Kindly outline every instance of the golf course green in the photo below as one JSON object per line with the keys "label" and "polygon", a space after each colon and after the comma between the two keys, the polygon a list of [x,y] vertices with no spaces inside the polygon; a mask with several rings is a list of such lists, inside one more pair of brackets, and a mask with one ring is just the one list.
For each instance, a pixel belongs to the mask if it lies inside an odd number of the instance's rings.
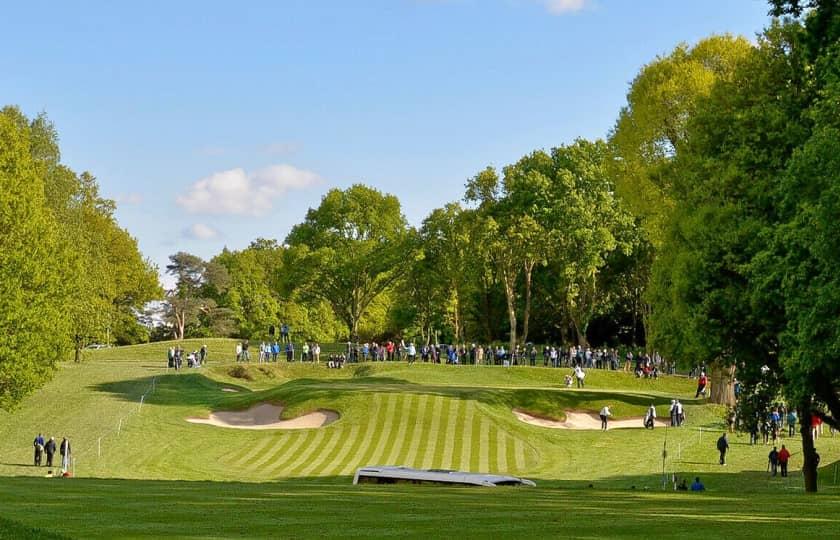
{"label": "golf course green", "polygon": [[[191,538],[347,536],[461,536],[684,537],[700,527],[706,537],[747,537],[765,533],[793,537],[829,537],[840,531],[836,463],[840,457],[840,439],[826,432],[816,443],[822,459],[819,495],[803,494],[799,436],[781,439],[793,453],[790,478],[772,477],[767,473],[767,445],[750,446],[746,435],[732,435],[727,467],[719,466],[714,444],[723,429],[723,409],[694,398],[694,381],[677,375],[648,381],[620,372],[589,370],[585,389],[564,388],[565,369],[384,363],[351,364],[342,369],[301,363],[234,364],[231,339],[182,343],[187,350],[208,343],[210,363],[201,369],[166,370],[166,343],[90,351],[84,362],[62,364],[54,379],[10,413],[0,413],[0,538],[65,536],[73,538],[154,537],[169,536]],[[353,472],[364,465],[393,465],[511,474],[535,480],[537,488],[459,488],[352,485]],[[554,429],[527,424],[512,414],[514,409],[542,418],[563,420],[567,411],[595,411],[609,404],[616,419],[641,417],[652,403],[664,418],[674,397],[686,404],[687,422],[682,428],[624,429]],[[186,421],[225,411],[241,411],[266,403],[282,406],[284,420],[319,411],[336,411],[338,420],[323,426],[300,429],[232,429]],[[32,441],[37,434],[70,438],[75,460],[72,479],[45,478],[47,468],[32,466]],[[704,481],[705,493],[674,492],[672,476]]]}

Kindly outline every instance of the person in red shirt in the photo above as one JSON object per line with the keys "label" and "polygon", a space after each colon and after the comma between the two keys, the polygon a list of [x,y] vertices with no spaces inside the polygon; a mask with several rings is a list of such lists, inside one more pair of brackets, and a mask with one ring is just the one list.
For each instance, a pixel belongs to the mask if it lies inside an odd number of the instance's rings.
{"label": "person in red shirt", "polygon": [[777,457],[781,472],[781,477],[788,477],[788,462],[791,456],[790,452],[786,449],[785,445],[782,445],[781,449],[778,453],[778,457]]}
{"label": "person in red shirt", "polygon": [[822,418],[817,415],[812,415],[811,420],[812,438],[817,439],[822,433]]}
{"label": "person in red shirt", "polygon": [[699,397],[702,394],[705,398],[705,390],[708,380],[706,376],[705,372],[701,372],[698,382],[697,392],[696,393],[695,398]]}

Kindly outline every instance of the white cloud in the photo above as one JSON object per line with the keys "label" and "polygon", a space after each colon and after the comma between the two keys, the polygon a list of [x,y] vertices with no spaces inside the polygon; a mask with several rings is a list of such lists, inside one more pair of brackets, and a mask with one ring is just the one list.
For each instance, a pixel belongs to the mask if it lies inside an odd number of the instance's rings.
{"label": "white cloud", "polygon": [[561,15],[578,12],[584,9],[590,1],[588,0],[544,0],[545,9],[552,15]]}
{"label": "white cloud", "polygon": [[282,164],[270,166],[250,173],[240,168],[218,172],[196,181],[185,195],[178,196],[176,200],[178,204],[190,213],[245,215],[261,216],[270,211],[275,200],[290,189],[301,189],[317,184],[321,179],[316,173],[296,168],[290,165]]}
{"label": "white cloud", "polygon": [[200,240],[211,240],[219,237],[219,232],[212,227],[202,223],[196,223],[184,230],[184,236],[190,238]]}
{"label": "white cloud", "polygon": [[143,196],[139,193],[129,193],[125,194],[120,194],[114,197],[114,201],[118,204],[133,205],[140,205],[143,201]]}

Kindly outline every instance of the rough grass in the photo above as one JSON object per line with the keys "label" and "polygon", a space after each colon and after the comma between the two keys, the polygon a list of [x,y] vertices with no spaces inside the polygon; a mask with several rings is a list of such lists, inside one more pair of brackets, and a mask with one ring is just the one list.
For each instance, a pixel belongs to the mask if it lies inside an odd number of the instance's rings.
{"label": "rough grass", "polygon": [[[0,475],[8,477],[41,476],[45,471],[31,466],[31,441],[36,433],[72,437],[76,459],[76,479],[0,478],[0,514],[17,522],[80,537],[138,536],[280,537],[278,522],[290,536],[395,534],[430,535],[457,530],[457,516],[470,518],[470,527],[489,527],[497,535],[530,535],[633,536],[648,531],[659,536],[684,535],[689,528],[675,529],[662,512],[673,512],[688,528],[697,513],[714,516],[709,523],[741,518],[747,531],[757,532],[768,523],[797,523],[802,531],[825,532],[838,523],[822,515],[822,504],[837,504],[833,465],[840,455],[840,439],[824,438],[817,442],[824,462],[822,490],[811,522],[796,514],[806,502],[799,472],[786,479],[768,477],[765,470],[768,447],[747,445],[745,437],[734,437],[728,467],[717,466],[714,442],[721,428],[721,410],[693,399],[693,382],[677,376],[648,382],[623,373],[589,371],[586,389],[561,389],[565,369],[379,363],[329,370],[322,366],[280,363],[239,367],[242,376],[232,377],[230,359],[219,358],[217,350],[233,350],[233,340],[209,340],[211,366],[199,370],[165,371],[166,343],[92,352],[87,363],[63,365],[56,378],[12,414],[0,413]],[[351,487],[350,476],[360,465],[389,464],[518,474],[537,480],[538,490],[390,489]],[[510,412],[515,406],[545,416],[562,417],[564,410],[597,410],[610,403],[617,417],[639,416],[654,402],[663,416],[675,396],[687,403],[688,425],[679,429],[592,431],[553,430],[521,424]],[[184,419],[216,410],[241,409],[262,401],[283,402],[287,418],[323,407],[341,412],[340,421],[316,430],[248,432],[187,423]],[[695,496],[662,492],[663,448],[667,449],[665,473],[704,478],[710,494]],[[794,453],[792,472],[800,465],[798,440],[783,440]],[[618,521],[596,519],[604,507],[621,514]],[[41,508],[36,493],[49,491],[51,503]],[[769,499],[783,506],[775,513],[765,510]],[[222,387],[238,388],[238,393],[221,392]],[[185,345],[186,349],[199,347],[204,340]]]}

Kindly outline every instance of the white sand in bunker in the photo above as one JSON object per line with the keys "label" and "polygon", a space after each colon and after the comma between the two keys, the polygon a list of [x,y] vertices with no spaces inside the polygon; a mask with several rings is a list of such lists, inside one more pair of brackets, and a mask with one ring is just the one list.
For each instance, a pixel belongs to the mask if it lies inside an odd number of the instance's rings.
{"label": "white sand in bunker", "polygon": [[[522,410],[514,409],[513,413],[519,420],[528,424],[543,427],[557,429],[588,430],[601,430],[601,421],[599,415],[595,413],[583,411],[565,411],[565,421],[560,421],[537,417],[530,414]],[[608,423],[608,429],[625,428],[644,428],[642,415],[639,417],[629,418],[618,420],[609,419]],[[664,427],[667,425],[664,420],[658,419],[654,422],[656,427]]]}
{"label": "white sand in bunker", "polygon": [[329,410],[320,410],[300,416],[294,419],[284,420],[279,419],[284,407],[268,403],[262,403],[243,411],[222,411],[210,413],[209,418],[187,418],[187,422],[237,429],[261,430],[282,429],[309,429],[321,427],[328,425],[339,419],[339,413]]}
{"label": "white sand in bunker", "polygon": [[232,388],[227,387],[224,387],[220,390],[223,392],[239,393],[239,390]]}

